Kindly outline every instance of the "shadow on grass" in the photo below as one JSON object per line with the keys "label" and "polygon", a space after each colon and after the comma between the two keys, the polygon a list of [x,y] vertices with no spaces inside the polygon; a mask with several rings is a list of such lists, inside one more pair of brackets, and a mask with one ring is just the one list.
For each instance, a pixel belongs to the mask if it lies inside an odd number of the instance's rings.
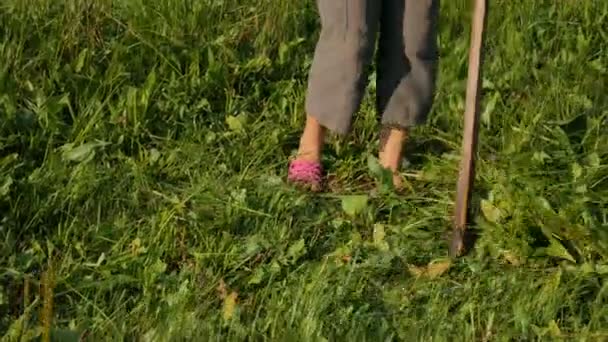
{"label": "shadow on grass", "polygon": [[482,232],[477,223],[478,218],[482,215],[481,206],[481,202],[489,197],[489,190],[481,185],[475,183],[473,186],[469,209],[467,215],[467,227],[462,231],[455,230],[453,224],[450,232],[446,232],[446,238],[448,239],[450,248],[450,253],[452,256],[456,256],[457,245],[461,243],[462,244],[462,248],[458,254],[461,256],[466,256],[472,251]]}
{"label": "shadow on grass", "polygon": [[429,155],[432,156],[438,157],[451,150],[451,149],[446,143],[435,138],[429,137],[430,138],[418,139],[411,139],[405,147],[404,156],[415,166],[421,166],[424,162],[428,160]]}

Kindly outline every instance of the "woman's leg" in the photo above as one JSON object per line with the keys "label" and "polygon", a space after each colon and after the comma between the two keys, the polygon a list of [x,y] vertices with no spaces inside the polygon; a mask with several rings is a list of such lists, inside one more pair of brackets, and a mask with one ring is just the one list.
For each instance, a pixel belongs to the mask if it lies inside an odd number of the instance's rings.
{"label": "woman's leg", "polygon": [[322,150],[324,142],[326,130],[316,118],[310,115],[307,115],[303,132],[301,138],[297,158],[303,160],[320,163]]}
{"label": "woman's leg", "polygon": [[[349,132],[353,115],[359,108],[364,92],[366,84],[365,68],[369,63],[373,54],[381,3],[377,0],[316,0],[321,20],[321,33],[317,43],[309,76],[306,101],[307,119],[301,139],[297,158],[291,165],[303,165],[300,167],[290,166],[290,179],[296,181],[300,178],[307,183],[311,179],[303,175],[321,172],[320,167],[321,155],[326,129],[342,135]],[[308,170],[300,172],[296,170]]]}
{"label": "woman's leg", "polygon": [[401,162],[403,145],[407,138],[408,128],[424,122],[431,108],[434,93],[438,55],[437,50],[437,28],[439,0],[382,0],[382,4],[378,58],[377,107],[382,116],[382,127],[380,135],[380,149],[379,156],[381,163],[395,173],[394,180],[396,186],[401,186],[401,179],[397,173]]}

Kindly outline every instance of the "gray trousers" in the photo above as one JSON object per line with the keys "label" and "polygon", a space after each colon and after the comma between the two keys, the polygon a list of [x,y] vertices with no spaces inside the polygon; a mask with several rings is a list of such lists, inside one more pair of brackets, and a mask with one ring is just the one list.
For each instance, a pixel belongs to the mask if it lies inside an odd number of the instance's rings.
{"label": "gray trousers", "polygon": [[338,134],[345,134],[350,132],[353,114],[358,111],[365,91],[367,78],[365,71],[374,54],[377,36],[379,32],[377,60],[377,109],[383,125],[407,128],[425,121],[433,102],[438,57],[437,38],[437,25],[439,10],[439,0],[316,0],[321,22],[321,33],[315,49],[314,58],[310,72],[305,106],[307,113],[318,120],[321,125]]}

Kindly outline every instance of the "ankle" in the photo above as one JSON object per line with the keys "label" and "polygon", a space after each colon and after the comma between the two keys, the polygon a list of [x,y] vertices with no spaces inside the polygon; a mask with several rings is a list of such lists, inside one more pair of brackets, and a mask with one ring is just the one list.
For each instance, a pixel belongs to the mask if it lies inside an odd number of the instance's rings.
{"label": "ankle", "polygon": [[300,160],[312,162],[317,162],[317,163],[321,161],[321,152],[319,151],[298,151],[298,152],[295,157],[295,160]]}
{"label": "ankle", "polygon": [[300,141],[298,152],[296,158],[302,160],[317,162],[320,162],[325,138],[325,128],[313,117],[309,115],[307,117],[305,126]]}
{"label": "ankle", "polygon": [[379,158],[382,165],[394,172],[397,172],[401,164],[402,152],[404,144],[407,138],[407,130],[396,128],[384,127],[380,136],[380,145]]}

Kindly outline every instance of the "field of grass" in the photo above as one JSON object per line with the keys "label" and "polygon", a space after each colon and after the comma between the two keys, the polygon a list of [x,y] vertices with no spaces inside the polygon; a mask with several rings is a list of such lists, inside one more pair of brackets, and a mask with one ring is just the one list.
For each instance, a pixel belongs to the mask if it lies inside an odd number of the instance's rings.
{"label": "field of grass", "polygon": [[10,342],[52,335],[55,340],[232,340],[328,341],[443,340],[467,341],[556,340],[602,341],[608,336],[608,1],[491,1],[484,75],[484,96],[475,202],[478,238],[471,254],[451,263],[446,262],[447,246],[444,235],[450,226],[461,141],[470,21],[469,0],[442,1],[440,73],[436,101],[428,125],[415,129],[408,150],[408,192],[399,195],[373,190],[378,129],[373,108],[373,80],[351,136],[329,141],[325,162],[331,174],[330,192],[313,196],[285,185],[286,163],[296,148],[302,125],[306,78],[319,28],[314,1],[246,0],[5,0],[0,3],[0,335]]}

